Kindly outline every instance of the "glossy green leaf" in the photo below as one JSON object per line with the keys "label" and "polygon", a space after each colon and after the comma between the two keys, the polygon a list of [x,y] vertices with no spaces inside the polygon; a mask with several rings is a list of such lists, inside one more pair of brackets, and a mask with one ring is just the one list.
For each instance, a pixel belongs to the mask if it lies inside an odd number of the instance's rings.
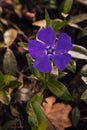
{"label": "glossy green leaf", "polygon": [[73,58],[74,58],[87,60],[87,49],[79,45],[77,45],[73,44],[73,48],[70,52],[69,50],[69,55],[70,53]]}
{"label": "glossy green leaf", "polygon": [[82,100],[86,103],[87,103],[87,90],[85,90],[82,94],[80,98]]}
{"label": "glossy green leaf", "polygon": [[39,126],[38,129],[39,130],[47,130],[47,127],[48,125],[47,121],[42,122]]}
{"label": "glossy green leaf", "polygon": [[76,62],[73,60],[72,59],[68,65],[67,64],[67,69],[72,72],[75,73],[76,69]]}
{"label": "glossy green leaf", "polygon": [[11,98],[9,94],[7,94],[9,93],[3,90],[1,90],[0,93],[0,102],[1,102],[6,105],[8,105],[10,102]]}
{"label": "glossy green leaf", "polygon": [[23,84],[17,80],[14,80],[10,81],[10,83],[6,86],[9,88],[17,88],[21,86]]}
{"label": "glossy green leaf", "polygon": [[11,29],[7,30],[4,34],[4,41],[7,46],[9,46],[13,43],[17,36],[17,31],[14,29]]}
{"label": "glossy green leaf", "polygon": [[46,27],[50,27],[51,26],[51,22],[50,17],[46,9],[45,10],[45,15],[46,23]]}
{"label": "glossy green leaf", "polygon": [[82,37],[87,36],[87,27],[83,28],[79,33],[78,32],[77,39],[84,38]]}
{"label": "glossy green leaf", "polygon": [[80,112],[78,108],[76,106],[74,109],[73,107],[72,114],[72,123],[75,128],[79,122],[80,118]]}
{"label": "glossy green leaf", "polygon": [[32,130],[46,130],[47,126],[47,121],[44,122],[43,122],[37,127],[32,127]]}
{"label": "glossy green leaf", "polygon": [[31,126],[34,127],[40,127],[38,126],[42,124],[42,123],[47,121],[45,114],[40,104],[36,101],[32,102],[28,102],[27,107],[26,111],[27,109],[27,113],[29,117],[28,119]]}
{"label": "glossy green leaf", "polygon": [[66,26],[67,25],[67,21],[63,21],[59,22],[54,23],[56,24],[53,23],[52,25],[55,31],[57,31]]}
{"label": "glossy green leaf", "polygon": [[87,13],[83,13],[85,14],[79,14],[75,16],[72,16],[70,20],[67,22],[71,23],[75,23],[84,22],[82,21],[87,20]]}
{"label": "glossy green leaf", "polygon": [[65,85],[60,82],[54,79],[50,79],[47,84],[47,86],[52,93],[58,97],[62,99],[67,101],[71,101],[72,99],[72,98],[68,90],[65,86],[63,86]]}
{"label": "glossy green leaf", "polygon": [[42,103],[43,98],[43,94],[44,93],[40,92],[36,94],[32,97],[33,98],[30,100],[34,101],[38,101],[36,102]]}
{"label": "glossy green leaf", "polygon": [[[54,30],[57,31],[65,26],[68,24],[67,21],[63,21],[61,19],[55,19],[55,20],[50,19],[50,21],[48,20],[48,23],[46,23],[47,22],[47,20],[45,20],[43,19],[43,20],[40,20],[33,23],[34,26],[38,26],[41,27],[41,28],[44,27],[45,28],[46,26],[50,26],[53,27]],[[24,46],[21,43],[19,43],[20,46]],[[47,18],[46,18],[47,19]],[[47,24],[47,25],[46,25]],[[79,27],[80,28],[80,27]],[[24,48],[25,48],[25,47]]]}
{"label": "glossy green leaf", "polygon": [[10,82],[16,80],[16,77],[15,77],[11,75],[4,75],[4,80],[5,86],[9,85]]}
{"label": "glossy green leaf", "polygon": [[19,112],[15,107],[11,105],[10,107],[10,111],[11,113],[14,117],[18,117],[20,113]]}
{"label": "glossy green leaf", "polygon": [[5,123],[2,127],[2,130],[12,129],[10,128],[15,125],[17,125],[15,124],[19,121],[16,119],[14,120],[10,120]]}
{"label": "glossy green leaf", "polygon": [[0,71],[0,89],[2,89],[4,85],[4,76]]}
{"label": "glossy green leaf", "polygon": [[66,13],[65,14],[69,13],[69,12],[71,9],[73,4],[73,0],[63,0],[61,7],[62,8],[62,12]]}
{"label": "glossy green leaf", "polygon": [[16,73],[17,69],[17,62],[15,57],[12,51],[8,48],[7,49],[4,56],[3,61],[3,68],[5,73],[8,74],[12,74],[12,75]]}
{"label": "glossy green leaf", "polygon": [[[10,75],[3,75],[0,71],[0,88],[1,90],[6,87],[15,88],[19,86],[20,84],[19,85],[20,82],[16,80],[14,76]],[[14,83],[14,87],[12,87],[13,85]]]}

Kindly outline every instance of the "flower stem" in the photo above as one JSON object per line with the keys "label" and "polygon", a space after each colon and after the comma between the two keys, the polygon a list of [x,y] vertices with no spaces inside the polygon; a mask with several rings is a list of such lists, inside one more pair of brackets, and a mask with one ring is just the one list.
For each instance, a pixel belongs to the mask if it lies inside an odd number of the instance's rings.
{"label": "flower stem", "polygon": [[47,86],[47,82],[49,78],[48,74],[44,73],[44,77],[43,84],[43,92],[45,90]]}

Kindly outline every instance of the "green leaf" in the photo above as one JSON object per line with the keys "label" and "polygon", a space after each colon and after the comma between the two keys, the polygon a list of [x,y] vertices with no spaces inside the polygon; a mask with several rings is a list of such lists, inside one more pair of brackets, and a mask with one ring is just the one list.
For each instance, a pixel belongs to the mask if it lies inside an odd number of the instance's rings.
{"label": "green leaf", "polygon": [[77,36],[77,39],[84,38],[82,37],[87,36],[87,27],[84,27],[86,28],[82,28],[84,29],[80,31]]}
{"label": "green leaf", "polygon": [[7,30],[4,34],[4,41],[5,43],[8,47],[13,43],[17,36],[17,31],[14,29],[11,29]]}
{"label": "green leaf", "polygon": [[72,59],[68,65],[67,64],[67,69],[72,72],[75,73],[76,69],[76,62],[73,60]]}
{"label": "green leaf", "polygon": [[20,1],[18,0],[14,0],[15,3],[20,4]]}
{"label": "green leaf", "polygon": [[18,42],[18,45],[22,47],[26,50],[28,51],[28,43],[20,42]]}
{"label": "green leaf", "polygon": [[62,22],[57,22],[54,24],[53,22],[52,25],[55,31],[57,31],[66,26],[67,25],[67,21],[60,21]]}
{"label": "green leaf", "polygon": [[36,94],[32,97],[33,98],[30,100],[34,101],[38,101],[36,102],[42,103],[43,98],[43,94],[44,93],[40,92]]}
{"label": "green leaf", "polygon": [[39,126],[38,129],[39,130],[48,130],[46,129],[48,125],[47,121],[42,122]]}
{"label": "green leaf", "polygon": [[11,128],[12,126],[17,125],[15,124],[19,121],[16,119],[14,120],[10,120],[5,123],[2,127],[2,130],[6,130]]}
{"label": "green leaf", "polygon": [[43,122],[37,127],[32,127],[32,130],[46,130],[47,126],[47,121],[44,122]]}
{"label": "green leaf", "polygon": [[9,93],[3,90],[1,91],[0,92],[0,100],[3,104],[8,105],[10,102],[11,98],[9,94],[7,94]]}
{"label": "green leaf", "polygon": [[51,22],[50,17],[46,9],[45,10],[45,15],[46,23],[46,27],[50,27],[51,26]]}
{"label": "green leaf", "polygon": [[80,118],[80,112],[78,108],[76,106],[74,109],[73,107],[72,114],[72,123],[75,128],[79,122]]}
{"label": "green leaf", "polygon": [[72,99],[72,98],[68,90],[65,86],[63,86],[65,85],[60,82],[56,80],[52,79],[50,79],[47,84],[47,86],[52,93],[58,97],[62,99],[67,101],[71,101]]}
{"label": "green leaf", "polygon": [[18,117],[20,113],[18,111],[15,107],[11,105],[10,107],[10,111],[11,113],[14,117]]}
{"label": "green leaf", "polygon": [[9,85],[11,81],[16,80],[16,77],[15,77],[11,75],[4,75],[4,80],[5,86]]}
{"label": "green leaf", "polygon": [[32,102],[28,102],[27,107],[26,111],[27,109],[27,113],[29,117],[28,120],[29,118],[29,122],[32,127],[39,127],[42,123],[47,121],[45,114],[40,104],[36,101]]}
{"label": "green leaf", "polygon": [[74,58],[87,60],[87,49],[79,45],[77,45],[73,44],[73,49],[70,51],[69,52],[70,55]]}
{"label": "green leaf", "polygon": [[23,84],[17,80],[12,80],[14,81],[10,81],[10,83],[6,86],[9,88],[17,88],[21,86]]}
{"label": "green leaf", "polygon": [[85,90],[82,94],[80,98],[82,100],[86,103],[87,103],[87,90]]}
{"label": "green leaf", "polygon": [[81,14],[74,16],[72,16],[70,20],[67,22],[71,23],[75,23],[73,24],[77,23],[82,22],[85,20],[87,20],[87,13],[83,13],[85,14]]}
{"label": "green leaf", "polygon": [[73,0],[64,0],[62,3],[62,4],[60,8],[62,8],[62,12],[66,13],[65,14],[69,13],[69,12],[71,9],[73,4]]}
{"label": "green leaf", "polygon": [[15,57],[12,51],[8,48],[7,49],[4,56],[3,63],[3,68],[5,73],[8,74],[12,74],[12,75],[16,73],[17,69],[17,62]]}
{"label": "green leaf", "polygon": [[0,89],[2,89],[4,85],[4,76],[0,71]]}

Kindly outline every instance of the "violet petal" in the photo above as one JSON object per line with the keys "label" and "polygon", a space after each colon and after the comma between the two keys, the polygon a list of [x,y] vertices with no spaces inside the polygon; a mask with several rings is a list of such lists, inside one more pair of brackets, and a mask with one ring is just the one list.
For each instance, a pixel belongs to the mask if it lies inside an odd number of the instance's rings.
{"label": "violet petal", "polygon": [[59,39],[56,46],[56,52],[58,52],[65,53],[73,48],[72,44],[71,39],[66,33],[62,33],[59,37]]}
{"label": "violet petal", "polygon": [[54,44],[54,43],[56,39],[56,35],[54,31],[51,27],[50,27],[43,29],[39,31],[37,36],[40,41],[42,41],[47,44],[50,45]]}
{"label": "violet petal", "polygon": [[65,54],[59,55],[54,55],[53,54],[52,59],[55,65],[58,69],[62,71],[63,70],[65,69],[67,65],[70,61],[71,59],[71,55],[70,55],[66,53]]}
{"label": "violet petal", "polygon": [[41,72],[48,73],[50,73],[52,69],[51,66],[50,61],[50,57],[48,57],[48,56],[44,54],[42,55],[37,58],[36,59],[34,63],[33,67]]}
{"label": "violet petal", "polygon": [[45,51],[45,44],[42,43],[38,41],[34,40],[30,40],[28,45],[28,49],[30,54],[32,58],[36,58],[37,57]]}

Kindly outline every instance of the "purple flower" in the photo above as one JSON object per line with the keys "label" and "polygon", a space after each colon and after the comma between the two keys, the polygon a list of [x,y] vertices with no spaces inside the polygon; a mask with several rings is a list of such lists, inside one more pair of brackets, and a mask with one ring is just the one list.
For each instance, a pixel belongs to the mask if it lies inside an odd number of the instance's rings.
{"label": "purple flower", "polygon": [[52,69],[50,61],[52,60],[56,67],[60,70],[64,70],[68,63],[70,62],[71,58],[70,54],[66,53],[73,48],[72,47],[71,39],[66,33],[62,33],[59,37],[59,40],[56,40],[56,35],[54,31],[50,26],[49,28],[47,28],[43,29],[38,32],[37,37],[39,39],[35,40],[29,40],[28,49],[31,56],[31,57],[35,59],[35,61],[33,65],[33,67],[41,72],[50,73]]}

